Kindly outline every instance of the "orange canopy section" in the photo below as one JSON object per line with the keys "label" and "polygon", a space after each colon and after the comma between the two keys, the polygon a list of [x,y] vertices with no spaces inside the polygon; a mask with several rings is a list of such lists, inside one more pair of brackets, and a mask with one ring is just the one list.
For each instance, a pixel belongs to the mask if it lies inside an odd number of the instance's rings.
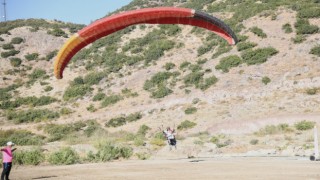
{"label": "orange canopy section", "polygon": [[223,22],[217,18],[203,12],[193,10],[193,9],[170,7],[161,7],[159,8],[149,8],[129,11],[114,15],[98,20],[84,28],[74,35],[63,45],[58,54],[54,63],[54,73],[57,79],[61,79],[63,76],[63,71],[73,56],[85,46],[101,38],[132,25],[139,24],[180,24],[196,26],[210,30],[223,38],[231,45],[237,44],[237,38],[231,29]]}

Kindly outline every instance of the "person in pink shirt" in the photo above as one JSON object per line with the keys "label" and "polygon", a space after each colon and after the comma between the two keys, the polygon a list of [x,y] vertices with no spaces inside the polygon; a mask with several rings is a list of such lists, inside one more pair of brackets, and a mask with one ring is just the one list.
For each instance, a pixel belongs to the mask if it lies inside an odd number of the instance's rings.
{"label": "person in pink shirt", "polygon": [[12,146],[14,146],[14,143],[10,141],[8,142],[6,147],[1,149],[2,153],[3,163],[3,170],[1,176],[1,180],[9,180],[9,175],[11,170],[12,164],[13,154],[11,153],[17,149],[15,148],[12,149]]}

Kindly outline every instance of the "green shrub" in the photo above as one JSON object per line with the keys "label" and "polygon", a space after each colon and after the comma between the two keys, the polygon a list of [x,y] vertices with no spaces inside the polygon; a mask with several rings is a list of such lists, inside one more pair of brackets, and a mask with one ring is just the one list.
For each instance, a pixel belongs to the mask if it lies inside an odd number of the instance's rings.
{"label": "green shrub", "polygon": [[28,54],[24,56],[28,61],[36,60],[39,56],[39,54],[37,53],[33,53],[29,54],[28,52]]}
{"label": "green shrub", "polygon": [[68,147],[69,148],[64,148],[58,151],[51,154],[50,155],[48,159],[48,160],[50,164],[59,165],[69,165],[78,163],[80,161],[80,157],[79,156],[75,151]]}
{"label": "green shrub", "polygon": [[49,61],[57,55],[58,51],[59,50],[55,50],[51,52],[49,52],[46,56],[46,61]]}
{"label": "green shrub", "polygon": [[11,56],[15,56],[15,55],[20,53],[20,51],[13,50],[9,50],[11,51],[1,52],[1,56],[2,58],[6,58]]}
{"label": "green shrub", "polygon": [[89,112],[94,112],[98,110],[93,106],[95,105],[91,104],[86,108]]}
{"label": "green shrub", "polygon": [[105,93],[98,93],[93,97],[93,101],[99,101],[103,100],[106,96]]}
{"label": "green shrub", "polygon": [[210,142],[214,144],[218,144],[219,142],[219,138],[217,136],[213,136],[212,138],[211,136]]}
{"label": "green shrub", "polygon": [[141,125],[139,128],[138,132],[137,133],[138,136],[140,136],[140,135],[144,137],[151,128],[146,125]]}
{"label": "green shrub", "polygon": [[21,165],[34,165],[34,166],[38,165],[43,162],[44,162],[45,158],[44,154],[43,153],[40,149],[32,149],[34,150],[24,151],[19,151],[14,153],[14,163]]}
{"label": "green shrub", "polygon": [[105,73],[99,72],[94,72],[90,73],[83,78],[84,83],[89,85],[93,85],[97,84],[105,77]]}
{"label": "green shrub", "polygon": [[319,31],[319,27],[315,25],[310,25],[309,21],[307,20],[309,19],[298,19],[294,26],[295,26],[297,34],[314,34],[318,32]]}
{"label": "green shrub", "polygon": [[261,64],[267,61],[268,58],[278,53],[279,52],[275,49],[271,47],[267,47],[269,48],[263,48],[254,50],[250,50],[243,52],[241,56],[245,63],[246,62],[248,65]]}
{"label": "green shrub", "polygon": [[140,95],[136,92],[132,92],[132,90],[127,88],[123,89],[122,88],[121,92],[126,98],[135,97],[139,96]]}
{"label": "green shrub", "polygon": [[303,120],[304,121],[301,121],[297,123],[294,125],[296,129],[302,131],[309,130],[313,128],[315,124],[315,122]]}
{"label": "green shrub", "polygon": [[182,70],[188,67],[191,63],[186,61],[185,61],[182,63],[181,64],[179,68]]}
{"label": "green shrub", "polygon": [[21,65],[22,61],[20,58],[10,58],[10,64],[14,67],[19,67]]}
{"label": "green shrub", "polygon": [[257,132],[255,134],[260,136],[271,135],[277,134],[281,133],[292,132],[292,129],[290,129],[288,124],[281,124],[277,125],[268,125],[263,128],[262,128]]}
{"label": "green shrub", "polygon": [[44,132],[50,135],[48,141],[51,142],[60,140],[64,138],[66,138],[66,136],[70,134],[78,131],[83,127],[86,125],[82,123],[80,124],[73,123],[75,124],[50,124],[45,126],[44,128]]}
{"label": "green shrub", "polygon": [[0,145],[4,145],[7,143],[5,142],[11,141],[15,142],[17,145],[22,146],[38,145],[42,145],[44,140],[44,137],[39,135],[34,134],[26,130],[0,130]]}
{"label": "green shrub", "polygon": [[21,44],[24,40],[20,37],[14,37],[13,39],[12,37],[11,43],[14,44]]}
{"label": "green shrub", "polygon": [[101,102],[102,107],[106,107],[117,103],[119,101],[123,99],[120,95],[109,95],[111,96],[106,96],[102,102],[102,104]]}
{"label": "green shrub", "polygon": [[74,112],[69,108],[63,107],[62,109],[61,107],[60,114],[63,115],[68,115]]}
{"label": "green shrub", "polygon": [[1,37],[0,38],[0,42],[3,41],[5,40]]}
{"label": "green shrub", "polygon": [[241,51],[253,48],[254,47],[258,45],[256,43],[248,42],[239,42],[237,45],[238,52],[239,51]]}
{"label": "green shrub", "polygon": [[136,113],[129,114],[126,118],[126,122],[134,122],[142,118],[142,114],[140,112],[136,112]]}
{"label": "green shrub", "polygon": [[165,70],[169,71],[170,70],[174,68],[175,66],[175,64],[173,63],[166,63],[164,66]]}
{"label": "green shrub", "polygon": [[163,97],[170,95],[173,91],[170,89],[164,86],[159,86],[157,90],[153,91],[151,97],[154,98],[159,98],[157,99],[161,98],[165,98]]}
{"label": "green shrub", "polygon": [[180,130],[189,129],[194,127],[195,125],[196,127],[196,123],[192,122],[188,120],[186,120],[182,122],[180,123],[182,124],[178,125],[177,129]]}
{"label": "green shrub", "polygon": [[285,33],[292,33],[293,31],[292,26],[291,28],[291,24],[287,23],[283,25],[282,28],[283,29]]}
{"label": "green shrub", "polygon": [[266,85],[271,82],[271,79],[269,77],[265,76],[264,76],[261,81],[263,82],[261,83],[264,83]]}
{"label": "green shrub", "polygon": [[205,90],[209,88],[217,82],[218,82],[218,79],[214,76],[210,76],[212,77],[206,78],[204,79],[204,83],[201,83],[198,87],[202,90],[204,91]]}
{"label": "green shrub", "polygon": [[13,120],[13,122],[17,124],[22,123],[34,122],[38,122],[48,120],[59,118],[59,113],[55,112],[45,109],[38,109],[32,110],[33,109],[24,111],[23,110],[14,112],[11,111],[7,112],[6,116],[8,120]]}
{"label": "green shrub", "polygon": [[301,9],[298,13],[298,17],[301,18],[319,18],[320,16],[320,8],[318,7],[310,7],[312,8],[307,8]]}
{"label": "green shrub", "polygon": [[187,85],[195,85],[196,87],[200,84],[203,79],[204,73],[202,72],[193,72],[189,74],[184,77],[184,83]]}
{"label": "green shrub", "polygon": [[208,42],[201,46],[197,49],[197,56],[201,56],[201,55],[205,54],[210,51],[213,50],[213,46],[216,46],[217,44],[217,42],[215,41],[211,41],[213,42]]}
{"label": "green shrub", "polygon": [[57,101],[58,100],[49,96],[42,96],[38,98],[34,96],[31,97],[25,97],[23,98],[19,97],[14,101],[5,101],[0,104],[0,109],[12,109],[20,107],[22,105],[27,105],[35,107],[38,106],[42,106],[50,104]]}
{"label": "green shrub", "polygon": [[48,92],[53,90],[53,87],[51,86],[46,86],[44,89],[45,92]]}
{"label": "green shrub", "polygon": [[36,69],[30,74],[28,76],[31,80],[35,80],[41,78],[42,78],[46,75],[46,71],[42,69],[37,69],[39,68]]}
{"label": "green shrub", "polygon": [[163,56],[165,51],[169,50],[173,48],[175,44],[173,41],[167,40],[161,40],[153,42],[149,45],[149,48],[145,51],[144,52],[145,59],[146,63],[153,61],[151,60],[156,60]]}
{"label": "green shrub", "polygon": [[134,154],[138,157],[139,160],[146,160],[150,158],[152,156],[150,154],[143,152],[145,153],[138,153]]}
{"label": "green shrub", "polygon": [[166,144],[164,140],[162,139],[157,138],[153,138],[150,140],[150,144],[152,145],[159,146],[165,146]]}
{"label": "green shrub", "polygon": [[257,145],[259,141],[258,139],[252,139],[250,142],[251,145]]}
{"label": "green shrub", "polygon": [[63,98],[63,99],[67,101],[73,99],[77,99],[82,97],[86,95],[87,93],[92,91],[93,90],[90,86],[86,85],[75,85],[73,86],[69,86],[64,93]]}
{"label": "green shrub", "polygon": [[107,127],[118,127],[126,124],[126,120],[125,117],[116,117],[118,118],[113,118],[108,121],[105,125]]}
{"label": "green shrub", "polygon": [[99,143],[98,151],[96,154],[89,152],[87,156],[88,156],[88,160],[92,162],[105,162],[121,158],[123,158],[127,159],[131,157],[133,153],[133,152],[132,148],[124,146],[118,146],[112,145],[109,141],[108,143],[100,144]]}
{"label": "green shrub", "polygon": [[10,44],[4,44],[2,45],[2,49],[6,50],[13,49],[14,49],[14,46],[13,45],[9,43]]}
{"label": "green shrub", "polygon": [[310,54],[316,55],[316,56],[320,57],[320,45],[313,47],[310,52]]}
{"label": "green shrub", "polygon": [[48,30],[47,33],[54,36],[59,37],[68,37],[68,36],[62,29],[58,28],[54,28],[53,30]]}
{"label": "green shrub", "polygon": [[256,35],[262,38],[267,38],[267,36],[263,31],[263,30],[255,26],[255,27],[250,28],[250,31]]}
{"label": "green shrub", "polygon": [[294,43],[295,44],[299,44],[305,41],[306,40],[306,36],[305,35],[297,34],[299,35],[295,35],[297,36],[291,39]]}
{"label": "green shrub", "polygon": [[313,95],[317,94],[318,88],[310,88],[306,90],[306,93],[309,95]]}
{"label": "green shrub", "polygon": [[195,107],[189,107],[185,110],[185,114],[193,114],[197,112],[197,108]]}
{"label": "green shrub", "polygon": [[242,63],[242,59],[239,56],[235,55],[230,55],[232,56],[228,56],[221,59],[218,65],[216,65],[215,69],[220,69],[224,72],[229,72],[229,69],[233,68],[231,67],[236,67],[240,65]]}

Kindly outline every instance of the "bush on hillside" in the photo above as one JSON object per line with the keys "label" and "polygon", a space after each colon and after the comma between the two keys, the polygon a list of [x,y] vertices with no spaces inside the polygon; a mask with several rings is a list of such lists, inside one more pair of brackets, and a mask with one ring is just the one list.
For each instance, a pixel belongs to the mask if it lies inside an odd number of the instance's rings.
{"label": "bush on hillside", "polygon": [[48,34],[58,37],[63,37],[67,38],[68,36],[62,29],[58,28],[53,28],[55,29],[49,30],[47,32]]}
{"label": "bush on hillside", "polygon": [[14,67],[19,67],[21,65],[22,61],[20,58],[10,58],[10,64]]}
{"label": "bush on hillside", "polygon": [[38,145],[42,145],[44,143],[44,139],[45,137],[34,134],[26,130],[0,130],[0,145],[4,145],[7,143],[5,142],[11,141],[15,142],[17,145],[22,146]]}
{"label": "bush on hillside", "polygon": [[76,85],[72,86],[69,86],[64,93],[63,98],[66,101],[68,101],[72,99],[76,99],[81,98],[93,90],[90,86],[86,85]]}
{"label": "bush on hillside", "polygon": [[229,72],[229,69],[233,68],[231,67],[236,67],[240,65],[242,63],[242,59],[239,56],[235,55],[230,55],[232,56],[228,56],[221,59],[218,65],[216,65],[215,69],[220,69],[224,72]]}
{"label": "bush on hillside", "polygon": [[23,123],[34,122],[38,122],[42,121],[55,119],[60,117],[59,114],[59,113],[51,111],[47,109],[30,109],[32,110],[28,110],[22,111],[24,110],[18,111],[11,111],[7,112],[6,116],[8,120],[12,120],[14,123],[18,124]]}
{"label": "bush on hillside", "polygon": [[291,24],[287,23],[282,26],[282,31],[283,29],[285,33],[289,33],[293,32],[293,30],[291,26]]}
{"label": "bush on hillside", "polygon": [[314,47],[310,50],[310,54],[316,55],[316,56],[320,57],[320,45]]}
{"label": "bush on hillside", "polygon": [[170,70],[174,68],[175,66],[175,64],[173,63],[166,63],[164,66],[165,70],[169,71]]}
{"label": "bush on hillside", "polygon": [[80,162],[80,158],[76,151],[75,151],[69,147],[68,147],[60,150],[49,155],[49,156],[48,160],[50,164],[57,165],[68,165],[75,164],[79,162]]}
{"label": "bush on hillside", "polygon": [[297,34],[314,34],[318,32],[319,31],[319,27],[315,25],[310,25],[309,20],[307,19],[298,19],[294,26],[295,26]]}
{"label": "bush on hillside", "polygon": [[241,51],[253,48],[254,47],[258,45],[256,43],[248,42],[239,42],[237,45],[238,52],[239,51]]}
{"label": "bush on hillside", "polygon": [[49,52],[46,56],[46,61],[49,61],[57,55],[58,51],[59,50],[55,50],[51,52]]}
{"label": "bush on hillside", "polygon": [[193,114],[197,112],[197,108],[195,107],[189,107],[185,110],[185,114]]}
{"label": "bush on hillside", "polygon": [[267,38],[267,36],[263,31],[263,30],[255,26],[255,27],[250,28],[250,31],[256,35],[262,38]]}
{"label": "bush on hillside", "polygon": [[106,96],[101,103],[101,106],[104,107],[110,106],[117,103],[119,101],[123,99],[124,98],[119,95],[109,95],[111,96]]}
{"label": "bush on hillside", "polygon": [[307,8],[301,9],[298,13],[298,17],[301,18],[319,18],[320,16],[320,8],[318,7],[310,7],[312,8]]}
{"label": "bush on hillside", "polygon": [[14,158],[13,162],[20,165],[34,165],[34,166],[38,165],[43,162],[44,162],[45,158],[45,156],[43,152],[39,149],[32,149],[34,150],[24,151],[19,151],[14,153]]}
{"label": "bush on hillside", "polygon": [[10,43],[8,44],[4,44],[2,45],[2,49],[7,50],[14,49],[14,46]]}
{"label": "bush on hillside", "polygon": [[192,128],[197,125],[195,122],[192,122],[188,120],[186,120],[182,122],[178,125],[177,129],[179,130],[183,130]]}
{"label": "bush on hillside", "polygon": [[105,162],[122,158],[126,159],[130,158],[133,154],[133,149],[129,147],[125,146],[118,146],[113,144],[109,142],[105,143],[99,144],[97,153],[89,152],[87,156],[87,159],[91,162]]}
{"label": "bush on hillside", "polygon": [[15,55],[20,53],[20,51],[13,50],[9,50],[11,51],[1,52],[1,56],[2,58],[6,58],[11,56],[15,56]]}
{"label": "bush on hillside", "polygon": [[29,54],[28,52],[28,54],[24,56],[28,61],[36,60],[39,56],[39,54],[37,53],[33,53]]}
{"label": "bush on hillside", "polygon": [[245,62],[249,65],[261,64],[267,61],[268,58],[278,53],[279,52],[275,49],[271,47],[267,47],[269,48],[260,48],[260,49],[244,51],[241,56],[244,61]]}
{"label": "bush on hillside", "polygon": [[313,128],[315,124],[315,122],[303,120],[304,121],[301,121],[297,123],[294,125],[296,129],[302,131],[309,130]]}
{"label": "bush on hillside", "polygon": [[269,77],[265,76],[264,76],[261,81],[263,82],[261,83],[264,83],[266,85],[271,82],[271,79]]}
{"label": "bush on hillside", "polygon": [[20,37],[15,37],[11,39],[11,43],[14,44],[21,44],[24,40]]}

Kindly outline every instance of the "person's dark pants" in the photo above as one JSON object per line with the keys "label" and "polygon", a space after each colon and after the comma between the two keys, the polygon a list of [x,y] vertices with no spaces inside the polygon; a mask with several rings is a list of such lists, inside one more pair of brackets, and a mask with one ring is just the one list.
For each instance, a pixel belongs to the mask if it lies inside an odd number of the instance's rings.
{"label": "person's dark pants", "polygon": [[9,162],[7,163],[3,163],[3,170],[1,176],[1,180],[9,180],[9,175],[11,170],[12,164],[13,163]]}

